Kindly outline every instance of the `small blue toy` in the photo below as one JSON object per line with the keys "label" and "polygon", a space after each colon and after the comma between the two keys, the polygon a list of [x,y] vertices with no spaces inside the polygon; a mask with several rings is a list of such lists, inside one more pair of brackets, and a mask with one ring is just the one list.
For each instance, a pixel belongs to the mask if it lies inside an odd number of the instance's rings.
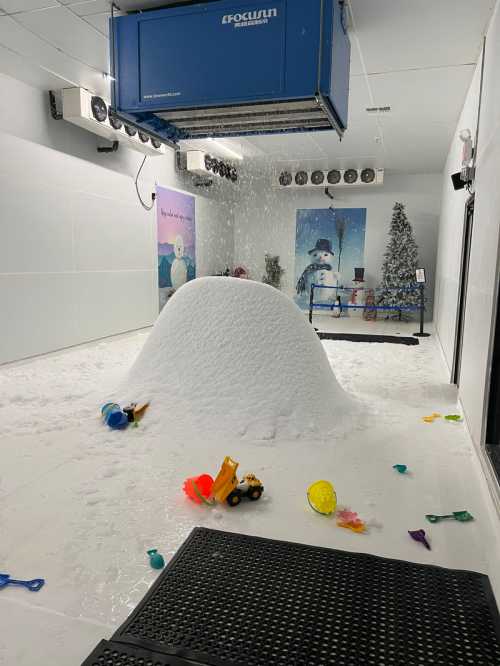
{"label": "small blue toy", "polygon": [[26,588],[32,592],[38,592],[42,588],[45,583],[45,579],[35,579],[28,581],[24,581],[12,579],[9,574],[0,573],[0,589],[4,588],[10,585],[22,586]]}
{"label": "small blue toy", "polygon": [[399,464],[397,464],[393,466],[393,470],[394,469],[401,474],[403,474],[407,473],[408,470],[407,465]]}
{"label": "small blue toy", "polygon": [[157,549],[153,549],[146,551],[150,559],[150,564],[153,569],[160,569],[164,568],[165,564],[164,559],[162,555],[158,553]]}
{"label": "small blue toy", "polygon": [[101,412],[104,423],[112,429],[123,429],[127,428],[129,421],[128,415],[124,412],[118,404],[114,403],[107,403],[101,407]]}

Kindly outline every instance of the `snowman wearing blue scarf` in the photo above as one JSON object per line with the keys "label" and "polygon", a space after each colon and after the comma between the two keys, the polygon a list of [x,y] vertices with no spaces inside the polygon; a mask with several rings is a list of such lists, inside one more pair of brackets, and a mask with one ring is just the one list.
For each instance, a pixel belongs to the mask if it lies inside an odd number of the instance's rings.
{"label": "snowman wearing blue scarf", "polygon": [[334,256],[330,240],[326,239],[317,239],[315,247],[308,252],[311,262],[304,270],[297,283],[296,290],[298,295],[309,294],[312,283],[319,287],[315,289],[314,298],[315,302],[333,303],[336,299],[338,290],[329,288],[321,289],[321,286],[328,287],[335,287],[339,286],[340,274],[334,270],[333,264]]}

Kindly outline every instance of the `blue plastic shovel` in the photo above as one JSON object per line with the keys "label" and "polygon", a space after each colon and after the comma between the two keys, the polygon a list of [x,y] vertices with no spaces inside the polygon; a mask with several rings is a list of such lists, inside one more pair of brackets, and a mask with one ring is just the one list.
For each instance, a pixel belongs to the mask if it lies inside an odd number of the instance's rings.
{"label": "blue plastic shovel", "polygon": [[34,592],[38,592],[42,588],[45,583],[45,579],[34,579],[29,581],[25,581],[17,580],[13,579],[7,574],[0,573],[0,589],[4,588],[10,585],[14,585],[26,587],[29,591]]}

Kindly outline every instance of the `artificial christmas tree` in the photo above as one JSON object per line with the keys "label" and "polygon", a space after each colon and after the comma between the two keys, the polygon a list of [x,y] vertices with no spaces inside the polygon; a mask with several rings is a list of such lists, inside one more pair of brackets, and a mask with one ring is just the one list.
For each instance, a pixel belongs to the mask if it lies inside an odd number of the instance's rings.
{"label": "artificial christmas tree", "polygon": [[[393,214],[389,234],[389,239],[382,267],[382,278],[380,288],[379,305],[389,306],[395,308],[402,306],[406,307],[419,305],[419,294],[417,290],[408,290],[415,285],[416,270],[418,266],[418,247],[415,241],[411,225],[406,216],[404,204],[396,202],[393,209]],[[411,311],[395,309],[393,316],[409,318]]]}
{"label": "artificial christmas tree", "polygon": [[281,289],[281,276],[285,271],[280,265],[280,256],[273,256],[266,254],[265,259],[266,274],[263,278],[263,282],[276,288],[277,289]]}

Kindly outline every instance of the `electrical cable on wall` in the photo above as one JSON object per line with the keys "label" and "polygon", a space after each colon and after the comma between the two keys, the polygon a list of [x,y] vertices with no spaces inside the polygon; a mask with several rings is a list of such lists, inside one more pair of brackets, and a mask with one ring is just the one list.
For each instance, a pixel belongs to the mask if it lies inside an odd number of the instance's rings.
{"label": "electrical cable on wall", "polygon": [[151,196],[152,201],[151,205],[146,204],[142,198],[139,189],[138,184],[138,180],[143,167],[147,158],[147,155],[145,155],[136,176],[135,181],[135,186],[138,198],[141,204],[145,210],[149,211],[153,209],[156,195],[153,192]]}

